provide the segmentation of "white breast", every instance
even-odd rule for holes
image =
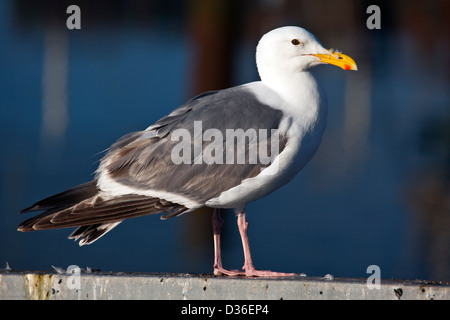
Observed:
[[[311,159],[319,147],[326,124],[326,118],[327,110],[326,99],[315,79],[310,73],[306,73],[299,79],[293,80],[293,85],[297,84],[301,90],[293,90],[287,87],[285,91],[271,89],[261,82],[254,82],[247,85],[260,101],[265,104],[283,111],[284,117],[280,125],[280,132],[287,136],[288,141],[284,149],[273,162],[270,166],[265,169],[257,176],[243,180],[241,184],[222,193],[217,197],[206,202],[206,206],[228,208],[241,208],[250,202],[265,196],[290,181]]]

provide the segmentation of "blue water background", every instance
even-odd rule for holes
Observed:
[[[259,36],[276,25],[295,24],[309,28],[328,47],[337,48],[356,59],[359,72],[346,72],[333,66],[320,66],[314,71],[327,91],[329,102],[329,124],[322,144],[316,156],[292,182],[268,196],[248,205],[249,232],[255,263],[258,268],[322,276],[328,273],[338,277],[367,277],[368,265],[379,265],[382,278],[421,278],[437,280],[450,280],[450,186],[449,182],[450,140],[450,74],[449,35],[442,24],[446,3],[437,1],[438,10],[401,11],[401,1],[382,9],[384,20],[381,30],[368,30],[365,24],[366,15],[364,5],[353,5],[350,16],[314,24],[300,14],[281,12],[276,21],[264,10],[249,14],[248,5],[242,15],[250,15],[252,20],[239,24],[231,56],[229,86],[258,80],[253,53]],[[92,245],[81,247],[66,238],[71,229],[26,233],[16,232],[17,225],[31,214],[19,215],[18,211],[45,197],[90,180],[103,151],[123,134],[145,128],[196,94],[195,89],[197,41],[189,24],[189,9],[180,9],[174,14],[161,10],[151,24],[142,25],[126,19],[100,20],[95,24],[82,20],[82,30],[68,31],[64,25],[66,13],[58,26],[49,27],[41,20],[24,22],[19,10],[26,2],[0,1],[0,267],[7,262],[12,268],[20,270],[50,270],[51,266],[66,267],[73,264],[108,271],[211,273],[213,260],[212,234],[209,213],[205,212],[163,221],[156,215],[128,220]],[[66,90],[67,126],[59,135],[50,138],[43,123],[45,56],[48,52],[48,35],[59,28],[67,42],[66,59],[67,67]],[[233,212],[225,216],[223,259],[226,268],[239,268],[243,263],[242,249]]]

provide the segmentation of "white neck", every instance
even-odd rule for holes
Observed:
[[[309,71],[297,72],[285,72],[273,68],[268,70],[260,70],[261,81],[267,86],[277,93],[285,102],[280,108],[292,115],[295,121],[298,121],[302,128],[307,130],[318,122],[323,123],[323,129],[324,129],[327,111],[326,97],[314,76]]]

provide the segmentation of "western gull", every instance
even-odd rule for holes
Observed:
[[[160,212],[163,220],[204,207],[214,208],[212,218],[214,245],[214,275],[233,275],[280,277],[295,274],[254,269],[247,233],[248,225],[245,208],[248,203],[265,196],[287,183],[302,169],[313,156],[318,148],[326,126],[327,106],[325,93],[315,78],[308,70],[320,64],[332,64],[347,70],[358,70],[354,60],[340,52],[325,49],[313,34],[300,27],[288,26],[275,29],[262,36],[256,48],[256,63],[261,80],[226,89],[200,94],[144,130],[127,134],[121,138],[108,149],[97,170],[94,180],[77,186],[42,200],[20,212],[45,211],[19,224],[18,231],[28,231],[70,227],[77,227],[68,238],[80,240],[79,245],[91,244],[126,219]],[[235,210],[244,253],[243,271],[225,269],[222,264],[220,244],[220,233],[223,222],[220,212],[225,208],[231,208]]]

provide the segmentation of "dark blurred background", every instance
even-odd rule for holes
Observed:
[[[332,66],[319,66],[314,71],[327,90],[329,101],[329,124],[321,147],[313,160],[292,182],[267,197],[248,206],[249,232],[256,268],[303,273],[309,276],[366,277],[368,265],[379,265],[382,278],[450,280],[450,1],[405,0],[401,1],[321,0],[312,1],[284,0],[245,1],[203,0],[185,1],[44,1],[0,1],[0,269],[5,262],[17,270],[50,270],[52,265],[65,268],[71,264],[109,271],[211,273],[213,262],[211,212],[207,210],[164,221],[156,215],[128,220],[91,246],[80,247],[66,238],[71,229],[19,234],[17,224],[31,215],[19,215],[18,211],[40,199],[91,179],[103,151],[123,134],[145,128],[198,93],[258,80],[254,57],[257,41],[267,31],[283,25],[303,26],[316,35],[325,47],[338,49],[354,58],[358,65],[359,72],[347,72]],[[225,217],[223,259],[226,268],[240,268],[244,261],[234,214],[230,211]],[[66,7],[76,3],[81,9],[81,30],[67,30]],[[375,3],[381,7],[381,30],[368,30],[366,7]]]

